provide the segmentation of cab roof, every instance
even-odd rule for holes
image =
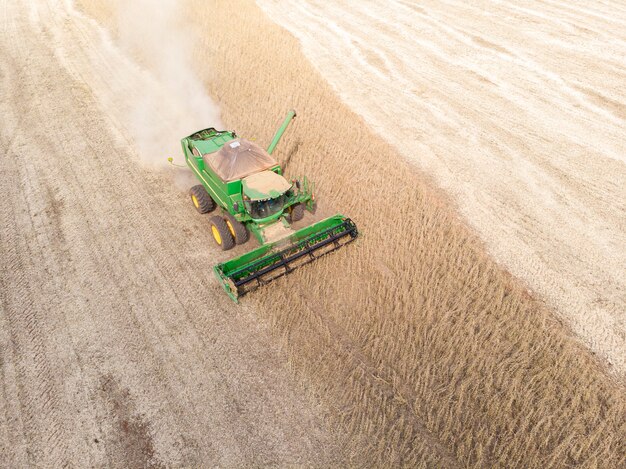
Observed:
[[[291,188],[291,184],[282,176],[272,171],[262,171],[248,176],[242,180],[243,192],[250,200],[264,200],[278,197]]]

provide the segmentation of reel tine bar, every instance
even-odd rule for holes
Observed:
[[[336,250],[355,239],[358,235],[357,227],[351,219],[332,217],[319,223],[324,224],[335,223],[329,227],[316,232],[305,234],[303,238],[294,242],[289,246],[277,251],[273,250],[246,264],[233,268],[229,273],[225,264],[216,265],[216,272],[227,292],[235,300],[240,296],[270,282],[275,279],[292,272],[296,268],[309,263],[328,253]],[[297,239],[299,231],[294,235]],[[297,265],[293,265],[297,261],[301,261]],[[280,268],[281,272],[275,272]]]

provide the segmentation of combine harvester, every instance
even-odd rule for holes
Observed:
[[[210,128],[199,131],[181,140],[186,162],[201,183],[190,189],[191,201],[200,214],[212,212],[219,206],[221,214],[210,217],[211,232],[216,243],[223,251],[247,242],[251,232],[262,246],[240,256],[214,266],[214,272],[228,295],[237,303],[238,297],[319,257],[355,239],[358,234],[356,225],[348,218],[338,214],[296,231],[290,226],[303,218],[305,209],[314,214],[315,208],[313,185],[305,178],[288,182],[283,176],[281,167],[271,155],[281,137],[296,113],[290,111],[266,151],[252,142],[238,137],[234,132]]]

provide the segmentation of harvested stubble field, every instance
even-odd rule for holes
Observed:
[[[302,55],[297,40],[274,24],[251,1],[185,1],[180,20],[198,34],[194,49],[195,63],[211,96],[219,103],[225,125],[262,142],[270,140],[274,125],[290,106],[300,113],[276,154],[281,161],[289,160],[288,174],[308,174],[316,181],[323,212],[338,210],[354,218],[364,236],[356,243],[245,298],[244,304],[271,328],[272,336],[286,353],[297,380],[327,410],[326,423],[337,430],[342,449],[333,448],[345,464],[380,466],[401,464],[414,467],[622,467],[626,462],[626,400],[623,387],[550,311],[529,295],[524,287],[489,258],[479,240],[456,215],[446,197],[375,134],[345,106]],[[82,8],[116,33],[116,9],[110,3],[81,0]],[[219,314],[239,315],[238,307],[215,300]],[[209,267],[216,260],[209,254],[195,259]],[[158,440],[166,426],[145,430]],[[159,454],[157,446],[155,460],[171,464],[167,454]],[[294,420],[284,434],[299,426]],[[187,459],[198,464],[212,461]],[[180,407],[181,415],[193,411]],[[306,463],[321,463],[312,458]]]

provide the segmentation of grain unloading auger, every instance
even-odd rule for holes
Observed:
[[[295,115],[295,111],[290,111],[266,151],[251,141],[240,138],[233,132],[210,128],[199,131],[181,140],[185,160],[201,184],[191,187],[190,196],[196,209],[203,214],[212,212],[219,206],[221,215],[213,215],[210,220],[211,233],[218,246],[225,250],[247,242],[251,232],[260,243],[258,248],[215,266],[213,271],[229,296],[237,302],[238,297],[354,240],[359,235],[356,226],[350,219],[339,214],[294,231],[291,225],[303,219],[305,210],[315,212],[315,201],[312,183],[305,177],[288,182],[284,177],[280,166],[271,155],[278,142]]]

